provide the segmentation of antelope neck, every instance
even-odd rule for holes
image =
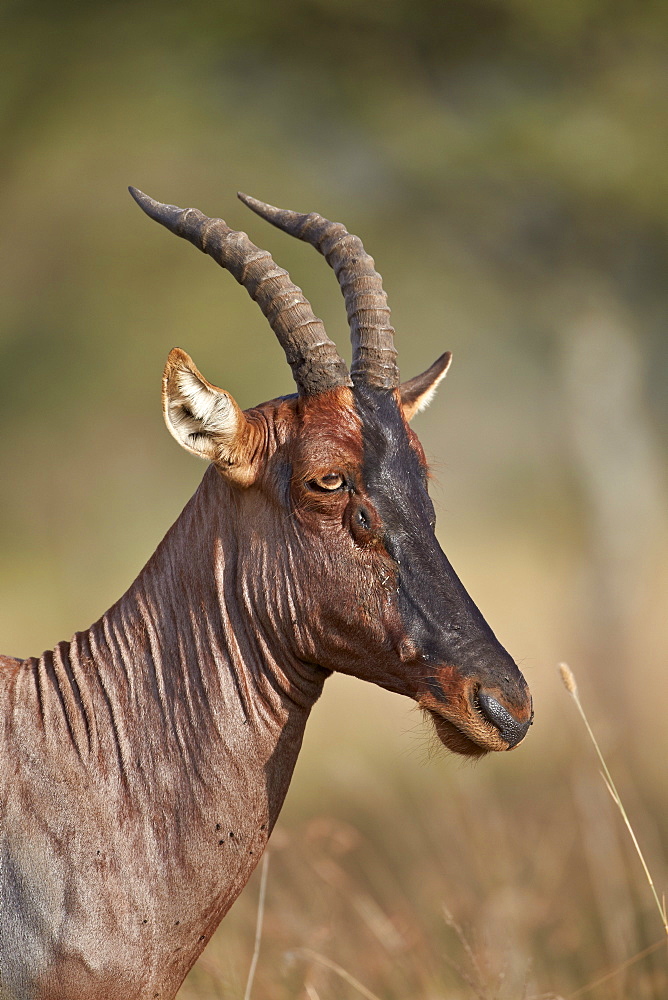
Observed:
[[[130,783],[132,773],[144,772],[154,751],[156,766],[164,767],[165,752],[174,751],[174,765],[191,770],[199,754],[210,751],[210,737],[226,747],[242,734],[255,733],[269,755],[290,714],[307,713],[320,692],[323,678],[304,673],[282,653],[277,655],[267,633],[275,623],[273,606],[267,601],[259,615],[247,583],[239,578],[239,556],[233,522],[235,505],[226,503],[227,486],[212,466],[191,501],[126,594],[90,630],[76,634],[70,643],[63,643],[34,663],[45,725],[59,702],[70,736],[81,760],[102,750],[102,742],[111,737],[114,745],[104,748],[104,759],[116,758],[122,778]],[[103,694],[110,726],[97,720],[90,700],[97,685]],[[258,551],[258,574],[266,587],[262,554]],[[49,703],[49,688],[58,696]]]
[[[130,954],[135,969],[127,997],[150,996],[155,987],[177,986],[248,879],[263,850],[287,791],[310,709],[320,692],[326,672],[293,664],[289,654],[273,653],[267,637],[273,611],[268,606],[258,620],[249,616],[247,604],[254,600],[237,570],[233,507],[223,507],[229,488],[211,466],[201,486],[128,592],[93,626],[35,660],[6,661],[0,676],[0,699],[6,706],[6,745],[10,748],[0,786],[5,823],[0,835],[0,859],[16,885],[14,916],[5,928],[0,911],[0,965],[9,987],[22,997],[24,967],[16,956],[32,955],[28,964],[35,979],[71,960],[83,995],[97,995],[98,980],[88,981],[74,956],[93,955],[100,968],[124,970]],[[79,938],[68,939],[69,913],[94,913],[91,922],[103,939],[84,945]],[[47,937],[35,931],[35,912],[49,929]],[[31,839],[25,839],[25,815],[31,816]]]

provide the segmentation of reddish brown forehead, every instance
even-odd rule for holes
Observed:
[[[303,397],[293,396],[271,400],[247,412],[266,424],[269,439],[273,438],[275,445],[288,447],[292,463],[298,465],[363,469],[369,448],[364,426],[368,423],[366,408],[355,389],[343,386],[316,395]],[[395,448],[400,437],[406,442],[422,467],[427,468],[427,462],[421,443],[404,418],[400,401],[396,393],[383,393],[388,396],[387,402],[394,415],[392,422],[394,426],[389,434]],[[396,449],[390,446],[390,453]]]
[[[295,443],[294,460],[297,465],[302,462],[326,466],[361,467],[363,459],[362,423],[356,409],[353,393],[349,387],[340,387],[316,396],[297,399],[297,406],[299,429]]]
[[[363,465],[363,444],[362,423],[358,414],[352,390],[344,386],[311,396],[289,396],[268,401],[246,411],[246,416],[256,424],[262,438],[265,462],[275,456],[290,464],[292,477],[309,478],[329,471],[360,472]]]

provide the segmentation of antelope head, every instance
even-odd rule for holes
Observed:
[[[185,352],[175,348],[169,355],[163,381],[164,413],[169,430],[185,449],[211,462],[226,494],[225,503],[236,512],[236,568],[254,626],[303,672],[341,670],[411,697],[431,716],[442,743],[468,757],[515,747],[524,737],[532,720],[532,703],[525,680],[470,598],[437,542],[425,455],[408,421],[430,401],[451,360],[447,352],[422,374],[401,383],[386,298],[374,263],[357,237],[319,215],[280,210],[241,194],[241,199],[260,216],[319,250],[334,270],[344,295],[354,353],[350,373],[300,289],[247,235],[197,211],[161,204],[131,187],[132,196],[149,216],[188,240],[233,274],[259,305],[284,349],[299,391],[243,411],[228,392],[208,383]]]

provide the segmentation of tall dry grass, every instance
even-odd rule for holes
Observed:
[[[350,762],[343,747],[325,740],[305,750],[307,758],[296,777],[296,787],[271,842],[272,859],[265,900],[261,953],[252,994],[254,1000],[374,1000],[576,1000],[663,1000],[668,993],[668,962],[664,935],[636,857],[583,734],[564,717],[564,739],[556,741],[552,761],[540,754],[540,768],[531,767],[531,736],[524,749],[470,766],[438,753],[428,756],[421,741],[416,755],[400,748],[403,737],[388,741],[380,721],[380,746]],[[255,876],[181,989],[180,1000],[229,1000],[243,996],[253,948],[260,880]],[[634,823],[659,886],[665,885],[666,866],[657,832],[663,819],[660,798],[618,766]],[[331,714],[340,720],[349,689],[332,691]]]
[[[658,911],[664,930],[668,936],[668,921],[665,896],[659,900],[654,880],[625,807],[590,724],[580,699],[575,677],[568,664],[560,663],[559,668],[564,685],[573,699],[595,750],[601,766],[601,775],[606,787],[624,822],[640,862]]]

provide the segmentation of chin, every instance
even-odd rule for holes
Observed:
[[[492,748],[478,744],[459,729],[450,721],[432,710],[426,709],[432,720],[437,735],[441,743],[449,750],[462,756],[473,758],[479,758],[489,753]]]

